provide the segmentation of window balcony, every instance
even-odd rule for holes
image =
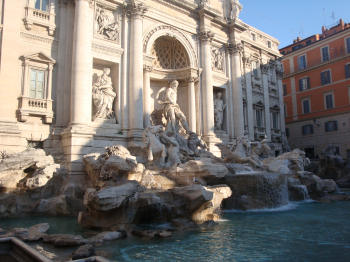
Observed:
[[[46,99],[42,99],[25,97],[21,96],[23,97],[19,97],[19,106],[18,113],[19,121],[23,122],[27,121],[29,116],[39,116],[43,117],[43,119],[44,123],[48,124],[52,123],[53,116],[52,105],[52,100]]]
[[[25,18],[23,19],[25,26],[27,30],[31,30],[32,28],[33,24],[39,25],[47,28],[49,36],[53,36],[54,35],[56,27],[55,20],[55,13],[53,4],[51,4],[49,10],[47,11],[43,11],[30,6],[25,7]]]

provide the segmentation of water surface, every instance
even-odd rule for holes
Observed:
[[[315,202],[311,203],[293,204],[277,210],[266,210],[262,212],[224,212],[222,221],[215,226],[194,232],[178,233],[168,239],[156,240],[143,240],[132,238],[106,243],[97,248],[114,261],[157,261],[161,262],[180,261],[212,261],[257,262],[269,261],[284,262],[319,262],[328,261],[341,262],[350,261],[350,202],[320,203]],[[50,233],[67,233],[86,234],[83,229],[78,226],[75,218],[60,218],[33,217],[18,219],[0,219],[0,227],[7,227],[20,226],[25,227],[42,222],[49,222],[51,226]]]

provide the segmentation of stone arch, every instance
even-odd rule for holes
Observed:
[[[188,55],[191,69],[192,68],[198,68],[198,61],[195,50],[194,49],[189,39],[180,31],[173,27],[169,25],[160,25],[156,26],[145,34],[143,41],[143,52],[146,54],[151,56],[152,52],[152,49],[153,45],[157,39],[163,36],[173,37],[181,43],[185,49]]]

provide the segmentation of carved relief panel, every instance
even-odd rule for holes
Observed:
[[[212,57],[211,62],[212,60],[212,69],[216,71],[223,72],[224,72],[225,54],[224,50],[221,49],[216,47],[212,47],[211,51]]]
[[[97,3],[95,14],[95,37],[111,41],[118,43],[120,43],[120,16],[118,11],[116,10],[109,9],[105,7],[103,7],[98,4]]]

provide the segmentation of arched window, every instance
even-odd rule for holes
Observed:
[[[48,10],[48,6],[49,0],[36,0],[35,3],[35,9],[47,12]]]

